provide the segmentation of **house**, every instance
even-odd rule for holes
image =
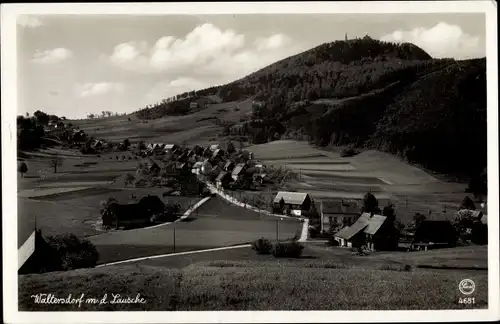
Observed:
[[[199,175],[201,170],[201,168],[203,164],[203,162],[197,162],[193,165],[191,173],[192,172],[194,174]]]
[[[358,218],[361,215],[359,205],[354,201],[349,202],[341,200],[342,201],[322,201],[320,205],[320,213],[322,221],[322,228],[327,231],[340,225],[352,225]]]
[[[116,229],[120,226],[132,226],[142,224],[146,224],[151,222],[151,217],[161,213],[165,210],[165,206],[163,202],[159,197],[149,195],[140,199],[138,203],[134,204],[126,204],[124,205],[116,203],[110,204],[105,212],[104,212],[102,217],[103,225],[110,226],[115,225]]]
[[[102,149],[103,147],[103,142],[99,140],[97,140],[95,141],[91,144],[91,147],[94,149]]]
[[[231,174],[228,172],[223,171],[221,172],[220,172],[215,181],[216,183],[216,187],[219,189],[227,188],[231,182],[232,181]]]
[[[364,245],[370,250],[386,250],[394,248],[397,244],[397,236],[394,236],[395,232],[392,223],[386,221],[387,217],[380,215],[367,213],[363,213],[353,225],[345,227],[335,234],[334,238],[338,241],[340,246],[347,247],[355,247],[359,248]]]
[[[199,106],[198,102],[191,102],[190,105],[190,109],[195,109],[199,107]]]
[[[245,177],[245,173],[248,167],[247,168],[246,164],[240,163],[239,165],[238,163],[232,171],[231,176],[232,177],[234,181],[241,180]]]
[[[213,153],[211,157],[212,163],[218,163],[222,161],[223,157],[223,150],[219,149],[216,149]]]
[[[226,162],[223,167],[224,171],[229,172],[231,172],[233,170],[234,166],[234,162],[230,160],[226,161]]]
[[[152,159],[153,158],[149,158],[147,159],[146,159],[145,163],[144,163],[147,169],[150,173],[155,173],[160,171],[161,169],[161,168],[158,162]]]
[[[212,165],[208,162],[210,161],[206,160],[204,161],[203,161],[201,166],[200,169],[200,174],[205,175],[209,174],[212,170]]]
[[[209,146],[210,151],[214,152],[216,150],[220,148],[220,145],[218,144],[214,144]]]
[[[196,155],[202,155],[204,151],[204,148],[198,145],[195,145],[192,150]]]
[[[419,250],[422,249],[427,250],[428,248],[445,247],[452,247],[456,245],[457,238],[455,229],[449,221],[443,220],[423,220],[415,230],[411,244],[411,249],[415,249]]]
[[[52,262],[50,258],[54,255],[51,250],[52,250],[41,234],[41,230],[35,229],[31,234],[18,249],[18,273],[20,274],[37,273],[54,270],[58,269],[51,269],[58,264],[56,262]]]
[[[180,147],[178,145],[174,144],[165,144],[163,147],[163,149],[165,152],[170,151],[171,153],[175,153]]]
[[[181,174],[185,174],[189,173],[190,170],[188,164],[186,163],[180,162],[176,162],[176,164],[175,164],[177,172]]]
[[[276,196],[273,202],[273,206],[277,209],[282,210],[290,210],[291,214],[298,216],[302,215],[302,213],[310,210],[312,203],[310,196],[306,193],[294,192],[290,192],[280,191]]]
[[[208,157],[212,156],[213,152],[211,151],[210,147],[208,147],[204,149],[202,155],[204,157]]]

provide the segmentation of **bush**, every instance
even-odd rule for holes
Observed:
[[[335,239],[334,235],[330,235],[328,236],[328,240],[327,244],[331,246],[339,246],[339,242],[336,240]]]
[[[351,157],[356,155],[360,153],[359,152],[352,148],[345,148],[347,149],[343,149],[340,154],[341,157]]]
[[[53,253],[53,258],[51,262],[55,269],[65,271],[82,268],[89,268],[94,267],[97,263],[99,255],[95,246],[89,241],[85,239],[80,239],[73,234],[64,234],[66,235],[49,236],[46,240]]]
[[[274,243],[272,249],[272,253],[274,257],[289,257],[296,258],[300,257],[304,248],[304,246],[298,242],[297,241],[279,242],[279,241]]]
[[[273,246],[270,240],[267,239],[262,237],[262,238],[252,242],[252,249],[256,251],[259,254],[270,254],[273,247]]]

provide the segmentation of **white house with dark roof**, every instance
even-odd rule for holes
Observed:
[[[247,165],[243,163],[239,163],[241,164],[237,164],[231,173],[231,177],[232,177],[234,181],[240,180],[244,177],[246,169],[247,169]]]
[[[391,244],[391,236],[393,233],[393,225],[386,221],[387,217],[380,215],[367,213],[363,213],[352,226],[346,226],[334,235],[334,239],[338,241],[340,246],[347,247],[360,247],[365,244],[369,250],[382,250],[388,248]]]
[[[295,192],[289,192],[281,191],[277,193],[277,194],[273,202],[274,205],[282,210],[289,209],[293,215],[300,216],[305,212],[310,210],[312,202],[311,198],[307,193]]]

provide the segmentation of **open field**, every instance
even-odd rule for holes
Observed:
[[[327,310],[458,309],[487,307],[487,276],[485,272],[443,271],[402,271],[352,268],[348,271],[312,261],[306,265],[298,266],[292,262],[269,262],[249,261],[244,263],[215,261],[196,263],[180,269],[170,269],[146,265],[122,265],[57,273],[25,275],[19,277],[19,303],[21,311],[67,311],[90,310],[94,311],[133,310],[165,311],[180,310]],[[35,304],[30,296],[48,291],[56,296],[65,297],[73,291],[85,291],[85,298],[99,298],[111,291],[119,291],[121,295],[135,297],[138,293],[147,302],[142,304],[111,304],[95,305],[86,302],[81,305],[51,305]],[[457,285],[466,276],[476,283],[475,305],[471,306],[457,303],[460,296]]]
[[[114,231],[90,237],[91,242],[96,245],[100,254],[99,264],[127,259],[174,252],[174,234],[175,236],[175,251],[178,252],[227,246],[248,243],[260,237],[265,237],[273,239],[278,235],[280,239],[290,238],[299,233],[303,224],[294,219],[284,219],[279,221],[275,218],[267,216],[259,216],[259,214],[243,208],[228,204],[219,198],[212,198],[202,206],[185,221],[158,227],[123,231]]]
[[[128,137],[131,142],[137,142],[141,140],[149,142],[165,142],[195,144],[207,144],[211,142],[210,138],[216,138],[224,127],[216,125],[214,121],[206,118],[215,117],[225,121],[236,122],[248,115],[251,111],[251,100],[246,100],[241,102],[232,102],[210,105],[205,108],[188,115],[180,116],[173,116],[152,120],[143,121],[134,116],[123,116],[96,119],[76,120],[71,121],[73,125],[78,126],[88,134],[97,138],[109,141],[121,141]]]
[[[297,191],[309,193],[317,201],[326,201],[346,199],[360,200],[366,192],[370,191],[374,193],[382,207],[389,203],[396,205],[396,217],[406,223],[411,221],[413,216],[417,212],[422,213],[430,219],[450,219],[457,210],[464,196],[465,185],[452,183],[445,183],[422,170],[403,161],[399,158],[386,153],[370,150],[362,152],[356,156],[341,158],[339,149],[324,150],[313,147],[309,143],[290,140],[283,140],[264,144],[250,146],[248,150],[254,152],[255,158],[268,165],[284,166],[293,170],[297,173],[299,180],[291,182],[288,185]]]
[[[88,190],[81,191],[32,199],[18,198],[18,224],[31,224],[34,226],[35,216],[37,228],[41,229],[44,236],[72,233],[80,237],[86,237],[104,232],[99,225],[101,220],[100,209],[100,201],[105,200],[111,196],[115,197],[121,203],[133,202],[130,197],[133,193],[139,198],[145,195],[155,193],[144,189],[113,191],[109,190],[106,192]],[[165,197],[162,201],[171,203],[175,202],[181,204],[181,212],[185,211],[189,206],[197,202],[196,198],[180,197]],[[26,230],[31,232],[34,227],[25,226],[19,226],[18,241],[21,245],[27,237]],[[162,198],[160,193],[159,197]]]

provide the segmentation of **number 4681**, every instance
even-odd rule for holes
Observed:
[[[459,304],[475,304],[475,298],[473,297],[468,297],[464,298],[459,298]]]

